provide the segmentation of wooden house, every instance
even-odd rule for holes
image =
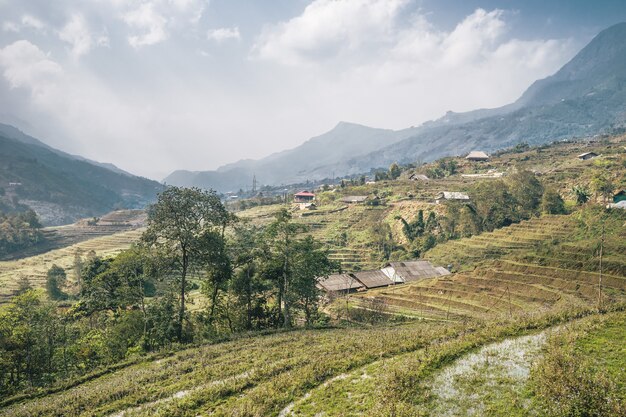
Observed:
[[[487,161],[489,160],[489,156],[484,152],[480,151],[472,151],[467,155],[465,159],[475,162]]]

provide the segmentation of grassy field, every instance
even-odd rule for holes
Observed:
[[[137,229],[93,238],[61,248],[52,250],[45,253],[21,259],[8,261],[0,261],[0,303],[6,302],[18,288],[20,278],[27,278],[32,286],[36,288],[41,288],[45,287],[46,273],[50,267],[55,264],[65,269],[71,282],[73,278],[74,261],[76,253],[80,253],[84,257],[92,250],[99,256],[112,256],[129,247],[140,238],[143,229]]]

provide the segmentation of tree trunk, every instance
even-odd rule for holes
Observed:
[[[185,308],[185,296],[186,278],[188,266],[188,255],[186,250],[183,246],[182,251],[182,266],[181,277],[180,300],[180,305],[178,321],[178,335],[177,335],[179,342],[183,342],[183,331]]]
[[[284,298],[283,320],[283,327],[287,328],[291,327],[290,308],[290,303],[288,291],[289,291],[288,283],[288,269],[289,265],[288,262],[288,258],[289,242],[287,232],[285,238],[284,258],[283,271],[283,287],[284,293],[283,300]]]

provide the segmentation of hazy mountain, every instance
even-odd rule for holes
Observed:
[[[7,124],[0,123],[0,135],[6,138],[13,139],[27,144],[38,145],[62,156],[90,163],[110,170],[117,173],[131,176],[133,175],[119,168],[111,163],[103,163],[95,161],[76,155],[69,154],[51,147],[38,139],[24,133],[15,127]]]
[[[206,171],[194,172],[179,170],[169,175],[164,181],[168,184],[212,188],[222,191],[234,191],[251,186],[254,174],[262,184],[286,184],[306,181],[308,179],[330,178],[334,175],[343,175],[360,172],[356,161],[360,157],[411,136],[418,132],[419,128],[411,128],[399,131],[372,128],[352,123],[340,122],[337,126],[327,133],[310,139],[298,147],[271,155],[259,160],[244,160],[223,166],[215,171]],[[340,171],[332,173],[336,166]],[[354,164],[355,170],[349,169]]]
[[[153,200],[157,192],[164,188],[158,182],[114,171],[51,148],[38,140],[26,135],[7,125],[2,125],[0,132],[0,209],[6,210],[19,209],[28,206],[36,211],[44,223],[49,225],[68,223],[82,217],[96,216],[118,208],[138,208]],[[24,135],[18,139],[14,137],[19,134]]]
[[[226,191],[250,186],[253,172],[263,184],[276,184],[301,182],[307,179],[317,179],[361,173],[377,167],[386,167],[394,161],[403,162],[428,161],[442,156],[464,154],[474,149],[489,152],[523,142],[538,144],[562,139],[589,136],[624,126],[626,119],[626,23],[620,23],[601,32],[568,63],[552,76],[536,82],[514,103],[495,109],[482,109],[464,113],[449,112],[440,119],[425,123],[420,127],[397,131],[370,128],[346,123],[341,123],[328,133],[311,139],[299,147],[256,161],[247,160],[224,166],[216,171],[193,172],[177,171],[166,178],[166,182],[178,185],[192,185]]]

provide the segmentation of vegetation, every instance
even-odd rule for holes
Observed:
[[[400,177],[371,184],[360,178],[317,192],[318,208],[311,211],[288,210],[284,205],[259,205],[231,215],[213,194],[197,190],[168,189],[150,212],[147,231],[133,232],[136,245],[124,251],[87,253],[86,241],[80,255],[74,247],[48,265],[33,286],[13,284],[17,294],[0,311],[1,415],[248,415],[438,415],[443,394],[435,388],[443,375],[478,354],[473,372],[460,374],[451,387],[463,390],[452,402],[459,415],[474,409],[493,415],[563,415],[601,401],[620,407],[624,384],[620,378],[623,323],[618,321],[626,295],[626,265],[622,259],[624,211],[606,209],[590,200],[576,205],[573,187],[591,188],[596,166],[576,159],[577,145],[558,145],[541,149],[524,147],[477,166],[455,158],[457,173],[423,183],[405,179],[414,168],[400,167]],[[319,297],[315,277],[336,271],[379,267],[384,261],[415,258],[418,254],[438,265],[450,266],[454,275],[360,293]],[[525,372],[543,355],[547,367],[563,375],[549,387],[536,369],[528,386],[527,378],[511,378],[503,369],[507,356],[496,348],[517,339],[524,349],[526,337],[536,341],[522,358]],[[565,362],[551,359],[552,341],[542,351],[541,329],[575,328],[580,322],[568,359],[602,357],[607,360],[578,361],[580,370],[560,368]],[[470,203],[433,204],[432,199],[440,190],[461,191],[471,196]],[[459,176],[511,165],[519,159],[519,165],[500,180]],[[620,154],[603,147],[606,160],[616,162],[609,179],[620,188]],[[343,195],[371,195],[380,205],[346,205],[340,201]],[[535,176],[538,161],[550,161],[556,171]],[[57,302],[37,288],[57,286],[62,294]],[[602,247],[602,284],[599,288],[599,249]],[[620,408],[597,408],[609,415],[623,412]],[[595,383],[588,396],[572,395]],[[439,161],[417,169],[439,167]],[[64,286],[61,269],[68,275]]]
[[[41,225],[36,215],[31,209],[27,211],[9,214],[0,212],[0,259],[13,252],[33,246],[43,241],[44,237],[41,231]]]

